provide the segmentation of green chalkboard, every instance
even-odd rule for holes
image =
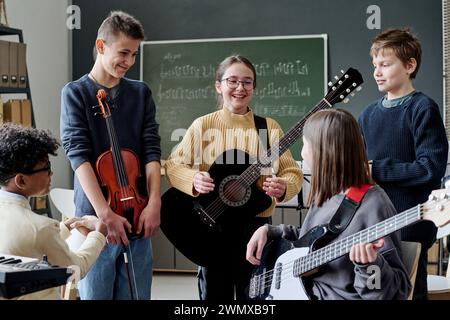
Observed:
[[[141,49],[141,80],[145,81],[152,90],[157,110],[157,120],[160,125],[162,152],[162,158],[166,159],[177,144],[181,141],[182,137],[195,118],[217,110],[216,95],[214,85],[216,67],[227,56],[238,53],[248,58],[254,65],[257,71],[257,86],[250,106],[257,115],[273,118],[279,122],[285,132],[301,119],[325,95],[327,68],[326,58],[327,38],[325,34],[314,36],[303,36],[244,38],[143,42]],[[300,157],[299,143],[295,143],[290,150],[298,161]]]

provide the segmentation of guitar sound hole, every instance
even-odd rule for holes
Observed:
[[[235,181],[230,181],[224,184],[224,195],[229,201],[236,202],[240,201],[245,198],[246,193],[246,189],[241,186],[238,182],[234,180]]]
[[[242,186],[241,182],[237,180],[239,177],[235,175],[230,175],[221,181],[219,188],[219,195],[222,201],[227,205],[233,207],[238,207],[243,205],[250,199],[251,195],[251,188],[246,189],[246,188]]]

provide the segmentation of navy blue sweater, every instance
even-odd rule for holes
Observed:
[[[375,181],[385,190],[398,212],[402,212],[418,204],[426,201],[431,191],[440,187],[440,181],[445,173],[448,153],[448,144],[442,119],[437,104],[430,98],[421,92],[415,92],[409,101],[399,106],[391,108],[384,108],[380,99],[368,106],[359,117],[359,123],[365,142],[369,159],[373,160],[372,175]],[[401,231],[403,240],[412,240],[421,242],[428,247],[434,238],[436,230],[431,223],[419,223]]]
[[[110,143],[105,120],[101,115],[94,115],[100,109],[91,107],[99,105],[95,95],[100,86],[85,75],[79,79],[69,83],[62,89],[60,129],[62,144],[74,171],[85,161],[89,161],[95,169],[96,160],[100,154],[110,149]],[[152,161],[160,161],[161,150],[157,124],[155,118],[155,107],[150,90],[146,84],[140,81],[122,78],[113,103],[110,103],[113,123],[118,137],[120,147],[133,150],[139,157],[141,168],[141,173],[145,179],[145,165]],[[89,214],[95,214],[94,210],[84,193],[76,177],[74,182],[76,215]],[[140,185],[145,187],[145,180]]]

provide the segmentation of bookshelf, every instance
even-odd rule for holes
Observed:
[[[25,94],[31,105],[31,114],[32,126],[35,127],[35,121],[29,81],[27,67],[26,70],[26,74],[25,78],[26,84],[24,87],[3,87],[0,82],[0,96],[3,94]],[[34,212],[52,217],[49,204],[48,196],[43,197],[33,198],[29,201]],[[17,36],[20,43],[24,43],[22,30],[5,26],[0,24],[0,38],[6,36]],[[18,78],[17,81],[21,81]]]

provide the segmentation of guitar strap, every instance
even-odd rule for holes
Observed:
[[[327,225],[316,226],[310,230],[299,239],[293,242],[294,247],[311,247],[313,244],[315,249],[318,244],[321,247],[326,245],[332,241],[347,228],[368,190],[374,186],[367,183],[367,185],[362,185],[361,188],[351,187],[338,208],[336,212]],[[313,243],[317,238],[321,238],[318,243]]]
[[[335,238],[347,228],[353,217],[360,205],[362,200],[369,189],[373,187],[373,185],[367,184],[360,187],[362,188],[351,187],[341,203],[339,207],[327,226],[328,230],[331,231],[334,237]]]
[[[268,150],[270,146],[270,142],[269,137],[267,126],[267,119],[263,117],[258,116],[254,114],[254,121],[257,132],[262,144],[263,149],[266,151]],[[265,130],[265,142],[262,137],[261,133],[264,132]]]

